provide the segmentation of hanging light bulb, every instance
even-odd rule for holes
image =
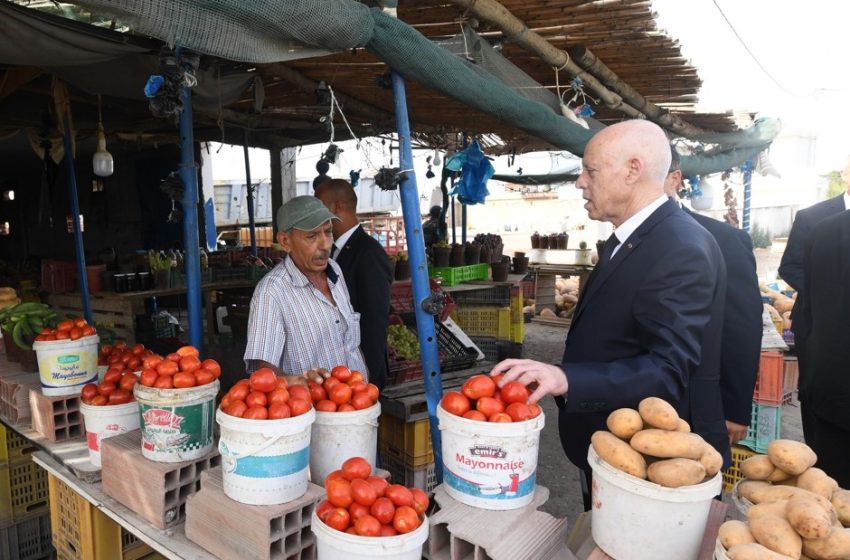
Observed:
[[[439,151],[435,149],[434,154],[433,160],[432,160],[434,165],[436,166],[440,166],[442,162],[440,156]]]
[[[703,211],[711,209],[714,204],[713,200],[714,188],[705,178],[700,177],[700,186],[701,194],[692,198],[691,201],[691,205],[694,210]]]
[[[98,95],[98,118],[97,141],[97,148],[93,156],[93,170],[95,175],[102,177],[107,177],[112,175],[114,166],[113,157],[106,149],[106,144],[105,135],[102,122],[100,95]]]

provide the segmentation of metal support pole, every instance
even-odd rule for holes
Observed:
[[[751,199],[752,181],[753,163],[752,159],[745,161],[743,168],[744,196],[744,201],[742,221],[742,229],[749,233],[750,229]]]
[[[78,271],[79,284],[84,318],[88,323],[93,325],[92,313],[89,292],[84,248],[80,223],[80,212],[71,137],[72,131],[69,113],[63,114],[65,133],[63,137],[64,151],[64,156],[68,176],[70,205],[73,219],[73,230]]]
[[[467,205],[461,202],[461,244],[466,244],[467,238]]]
[[[455,206],[455,200],[456,200],[455,196],[451,196],[451,215],[452,237],[451,241],[454,245],[456,242],[456,229]],[[451,184],[453,190],[455,181],[452,177]]]
[[[257,256],[257,250],[255,224],[254,209],[254,200],[250,169],[248,138],[248,133],[247,129],[243,129],[243,148],[245,168],[249,225],[250,239],[252,255],[255,257]]]
[[[192,96],[191,88],[184,86],[181,90],[183,106],[179,121],[181,160],[179,170],[184,189],[181,203],[183,208],[184,256],[187,291],[187,306],[189,325],[189,343],[203,353],[202,302],[201,291],[198,219],[198,189],[197,170],[194,155]],[[180,62],[182,49],[178,48],[176,54]]]
[[[436,408],[442,397],[442,385],[438,353],[438,347],[434,317],[424,311],[422,304],[430,295],[430,288],[420,214],[418,193],[415,175],[413,169],[413,159],[404,79],[397,72],[392,72],[392,81],[396,122],[400,146],[400,169],[407,172],[400,186],[400,191],[412,280],[413,296],[424,377],[426,396],[438,483],[442,481],[442,467],[441,436],[436,415]]]

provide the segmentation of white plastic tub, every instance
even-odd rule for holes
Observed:
[[[722,485],[722,473],[701,484],[676,488],[669,488],[631,476],[611,466],[600,458],[590,445],[587,459],[593,471],[592,492],[592,536],[597,545],[611,557],[632,560],[655,560],[662,559],[695,560],[698,555],[713,498],[720,493]]]
[[[43,395],[49,396],[70,395],[79,394],[83,385],[92,382],[96,382],[98,377],[98,368],[97,363],[99,338],[97,334],[73,340],[37,341],[32,344],[36,353]]]
[[[447,412],[439,405],[437,412],[441,434],[445,489],[453,498],[465,504],[484,509],[497,510],[517,509],[529,504],[534,499],[540,432],[545,424],[544,414],[523,422],[503,423],[491,423],[466,419]]]
[[[119,435],[123,433],[140,429],[139,403],[135,401],[117,405],[96,406],[81,404],[81,410],[84,420],[90,459],[93,465],[101,467],[101,443],[103,439]]]
[[[311,522],[311,530],[316,535],[318,560],[371,560],[377,558],[384,560],[418,560],[422,558],[423,546],[429,536],[429,522],[427,516],[416,530],[406,534],[389,537],[363,537],[338,531],[330,527],[320,520],[314,510]]]
[[[719,538],[718,538],[715,545],[714,560],[730,560],[726,549],[721,543]]]
[[[310,477],[313,483],[323,485],[326,476],[341,466],[344,461],[352,457],[364,457],[372,465],[376,465],[378,421],[381,411],[380,403],[376,403],[367,409],[345,412],[328,412],[316,411],[316,419],[312,426],[312,439],[310,454]]]

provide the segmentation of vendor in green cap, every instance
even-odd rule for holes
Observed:
[[[278,210],[276,239],[288,256],[259,282],[252,297],[244,358],[249,372],[267,366],[278,374],[290,376],[290,382],[303,382],[308,378],[323,375],[337,365],[344,365],[353,371],[358,370],[368,379],[368,372],[360,348],[359,314],[353,310],[348,291],[339,267],[329,256],[333,241],[332,220],[339,220],[314,196],[298,196],[288,201]]]

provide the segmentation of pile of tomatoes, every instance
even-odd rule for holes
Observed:
[[[442,408],[447,412],[470,420],[508,423],[525,421],[537,417],[541,412],[538,405],[528,403],[529,393],[525,386],[516,381],[506,383],[500,390],[498,386],[501,376],[476,375],[468,379],[462,386],[460,392],[452,391],[445,393],[441,401]]]
[[[379,390],[377,386],[371,383],[367,384],[361,372],[352,370],[340,364],[332,369],[331,376],[319,383],[312,381],[308,383],[311,400],[317,411],[324,412],[348,412],[370,408],[379,400]]]
[[[95,335],[97,332],[94,326],[88,324],[85,319],[81,317],[60,321],[55,328],[46,327],[42,329],[35,338],[35,341],[76,340],[83,337]]]
[[[223,412],[231,416],[248,419],[261,420],[276,420],[299,416],[308,412],[312,408],[309,388],[299,385],[288,386],[284,377],[278,377],[273,370],[266,368],[260,368],[251,374],[250,378],[239,380],[221,400],[220,407]]]
[[[383,478],[371,475],[372,468],[368,461],[361,457],[354,457],[345,461],[340,469],[330,473],[324,481],[327,497],[317,506],[316,514],[319,519],[333,529],[364,537],[383,537],[409,533],[417,529],[421,524],[430,501],[424,491],[417,488],[410,489],[398,484],[390,484]]]
[[[138,376],[130,370],[124,369],[116,365],[107,370],[102,381],[98,384],[92,383],[84,385],[81,391],[81,399],[84,404],[95,406],[120,405],[135,401],[133,394],[133,388],[138,381]]]
[[[192,346],[184,346],[164,357],[154,354],[143,357],[141,366],[142,370],[139,382],[142,386],[166,389],[175,389],[188,388],[210,384],[221,376],[221,368],[217,361],[211,359],[201,360],[197,349]]]
[[[98,366],[120,367],[133,372],[141,371],[142,359],[148,356],[154,355],[154,352],[146,348],[141,344],[137,344],[131,347],[127,345],[124,341],[119,341],[112,345],[106,344],[101,347],[98,356]]]

